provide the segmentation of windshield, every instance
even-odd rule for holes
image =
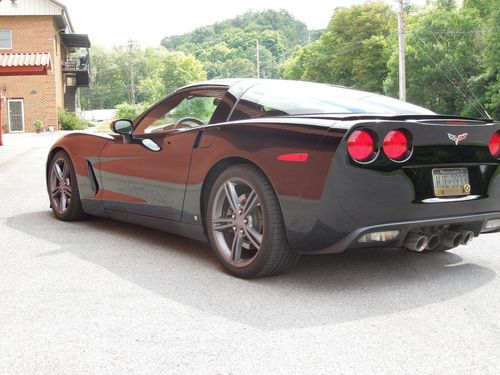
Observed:
[[[269,81],[260,83],[251,88],[243,95],[236,108],[231,119],[236,120],[262,117],[292,115],[321,114],[343,114],[347,113],[360,114],[366,113],[373,114],[411,114],[426,115],[434,113],[424,108],[388,97],[363,91],[315,83],[288,81]]]

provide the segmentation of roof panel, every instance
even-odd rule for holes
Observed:
[[[0,14],[8,16],[23,16],[30,15],[28,16],[47,15],[61,15],[62,11],[65,8],[62,4],[52,0],[37,0],[27,1],[19,1],[15,3],[11,1],[0,1]]]

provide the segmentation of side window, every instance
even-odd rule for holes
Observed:
[[[287,115],[286,112],[262,105],[249,100],[241,99],[237,105],[231,117],[231,121],[250,119],[265,117],[282,116]]]
[[[222,97],[218,105],[218,106],[209,122],[211,124],[215,124],[225,122],[227,121],[232,109],[235,104],[237,100],[236,100],[235,96],[228,92]]]
[[[12,34],[11,30],[4,29],[0,29],[0,49],[12,49]]]
[[[146,114],[139,122],[135,130],[136,133],[147,133],[183,129],[187,129],[205,125],[209,123],[220,101],[226,90],[196,90],[178,94],[160,103]]]

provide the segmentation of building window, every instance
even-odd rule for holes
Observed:
[[[12,34],[11,30],[1,29],[0,30],[0,49],[11,49],[12,47]]]

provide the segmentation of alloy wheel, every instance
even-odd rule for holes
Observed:
[[[53,164],[50,172],[49,183],[50,197],[53,208],[61,215],[66,213],[70,207],[72,191],[71,182],[70,167],[67,161],[63,158],[58,158]]]
[[[216,244],[229,263],[236,267],[244,267],[253,261],[257,255],[262,245],[264,230],[264,220],[260,200],[255,190],[250,183],[241,178],[232,178],[225,181],[219,188],[216,194],[212,211],[212,229]]]

